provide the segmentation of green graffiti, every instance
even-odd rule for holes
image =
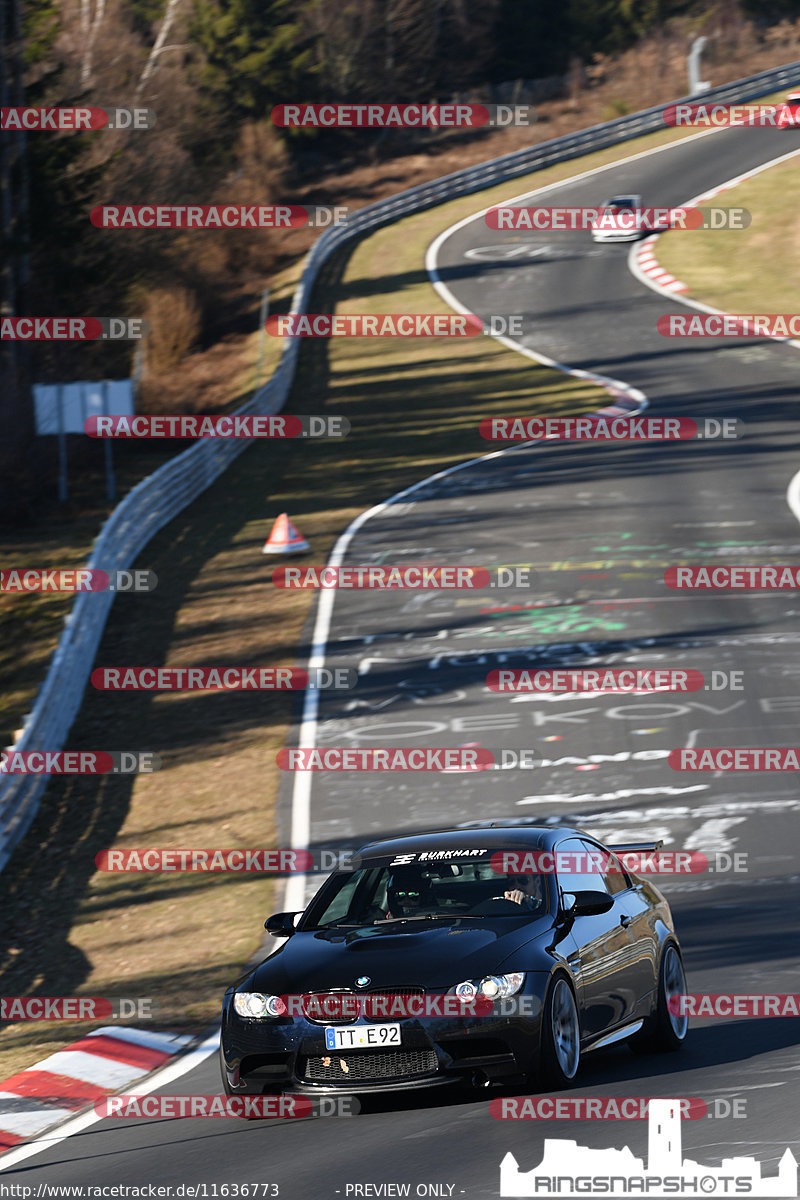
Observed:
[[[588,632],[597,630],[610,631],[618,631],[626,628],[624,622],[612,620],[602,615],[588,615],[581,605],[566,605],[546,610],[529,610],[516,613],[505,613],[489,614],[490,619],[496,620],[511,617],[523,622],[534,632],[544,634],[554,634]]]

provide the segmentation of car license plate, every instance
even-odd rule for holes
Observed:
[[[400,1023],[387,1023],[378,1025],[362,1025],[325,1028],[325,1036],[326,1048],[330,1050],[342,1050],[358,1048],[393,1046],[401,1044]]]

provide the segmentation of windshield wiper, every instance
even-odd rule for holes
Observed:
[[[416,915],[404,917],[388,917],[384,923],[403,921],[405,922],[416,921],[439,920],[461,920],[465,918],[479,919],[483,919],[483,914],[430,914],[426,915]]]

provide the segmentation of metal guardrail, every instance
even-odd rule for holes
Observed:
[[[326,231],[309,251],[290,312],[306,312],[319,268],[347,241],[408,215],[570,159],[664,128],[661,105],[563,136],[458,171],[360,209],[349,222]],[[199,441],[140,482],[115,509],[102,527],[87,566],[109,570],[128,569],[151,538],[218,478],[250,441],[242,439]],[[61,750],[81,704],[114,593],[84,593],[77,598],[65,622],[65,628],[36,702],[13,749]],[[36,775],[0,776],[0,871],[4,867],[35,815],[49,777]],[[671,103],[745,101],[800,84],[800,62],[795,62]],[[273,377],[237,413],[270,414],[280,411],[292,385],[300,341],[289,338]]]

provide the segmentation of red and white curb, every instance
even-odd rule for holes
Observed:
[[[677,279],[661,267],[655,256],[654,245],[659,235],[654,233],[636,245],[636,261],[641,272],[661,290],[671,293],[685,292],[689,290],[686,284]]]
[[[0,1154],[71,1116],[94,1101],[129,1085],[165,1064],[194,1039],[190,1036],[141,1031],[133,1028],[103,1027],[10,1078],[0,1082]]]
[[[641,282],[656,292],[671,294],[687,292],[689,287],[662,269],[655,256],[654,246],[659,237],[670,231],[665,230],[660,233],[655,233],[632,247],[628,259],[629,270]],[[679,207],[695,207],[781,163],[800,155],[800,150],[794,150],[726,181],[714,188],[687,201]],[[721,310],[687,298],[681,298],[681,303],[710,314],[723,314]],[[787,338],[776,338],[775,340],[793,341]]]

